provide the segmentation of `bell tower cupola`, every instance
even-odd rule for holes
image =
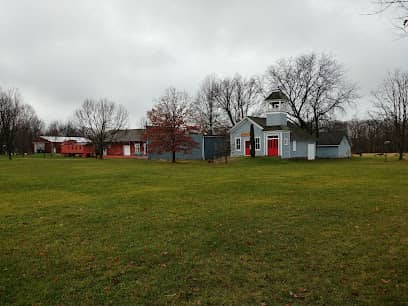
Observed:
[[[266,121],[267,126],[286,126],[287,124],[288,100],[286,96],[279,90],[273,90],[268,96],[265,100],[267,106]]]

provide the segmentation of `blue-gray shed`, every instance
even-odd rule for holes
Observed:
[[[317,144],[317,158],[351,158],[351,143],[345,131],[332,131],[330,132],[320,132]]]
[[[190,153],[176,152],[176,160],[211,160],[223,157],[226,153],[228,149],[228,144],[225,136],[211,136],[203,135],[199,133],[191,134],[192,139],[197,143],[197,147],[193,149]],[[148,156],[149,159],[156,160],[172,160],[172,152],[165,152],[163,153],[150,153]]]

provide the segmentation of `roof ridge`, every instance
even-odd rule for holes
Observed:
[[[252,116],[246,116],[249,118],[253,118],[266,119],[266,117]]]

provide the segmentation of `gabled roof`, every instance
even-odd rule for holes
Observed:
[[[120,130],[115,133],[110,132],[114,134],[111,142],[129,142],[140,141],[144,141],[144,139],[145,129],[128,129],[124,130]]]
[[[74,137],[56,136],[42,136],[38,137],[49,142],[58,143],[62,143],[66,141],[74,141],[80,143],[87,143],[91,142],[90,140],[84,137]]]
[[[319,138],[317,142],[318,147],[319,146],[335,146],[340,145],[341,142],[344,136],[348,141],[348,138],[346,132],[342,131],[332,131],[330,132],[320,132],[319,134]]]

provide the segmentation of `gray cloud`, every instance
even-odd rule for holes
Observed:
[[[267,67],[280,58],[294,56],[311,51],[332,53],[347,67],[350,79],[359,83],[364,95],[357,108],[348,110],[348,118],[357,113],[363,118],[369,106],[369,92],[376,87],[387,71],[397,68],[408,69],[408,39],[397,39],[388,15],[374,16],[363,15],[372,9],[370,0],[347,0],[271,1],[265,0],[243,1],[193,1],[189,0],[137,1],[5,1],[0,0],[0,86],[10,86],[20,88],[25,101],[33,105],[41,117],[47,120],[68,118],[86,97],[107,97],[126,106],[131,114],[132,126],[136,125],[138,121],[152,105],[152,100],[160,95],[167,86],[175,86],[193,93],[206,74],[231,75],[236,72],[248,75],[263,73]]]

